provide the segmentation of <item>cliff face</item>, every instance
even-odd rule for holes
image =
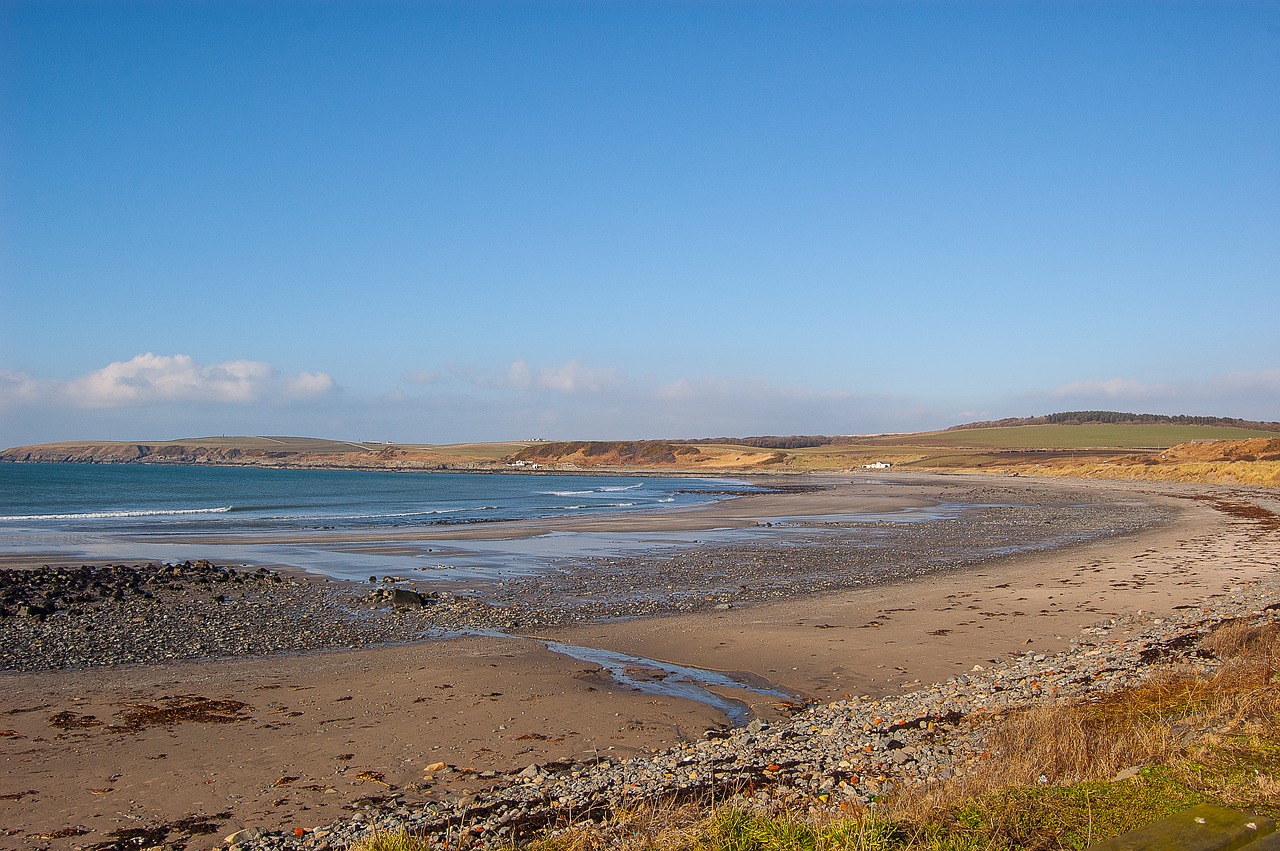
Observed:
[[[279,439],[268,445],[233,445],[231,441],[208,440],[147,443],[119,442],[70,442],[23,446],[0,451],[0,462],[205,465],[419,471],[442,470],[467,471],[574,471],[639,470],[692,471],[700,469],[746,470],[777,464],[784,460],[784,453],[752,448],[698,447],[664,441],[541,443],[531,446],[514,444],[481,453],[467,447],[387,446],[326,443],[324,447],[279,445],[290,439]],[[249,438],[241,442],[269,440]]]
[[[239,466],[338,469],[429,471],[433,470],[488,471],[509,469],[497,452],[487,457],[478,457],[446,448],[373,446],[301,439],[246,439],[218,439],[148,443],[92,441],[55,443],[14,447],[0,452],[0,463],[64,463]]]
[[[55,463],[126,463],[192,465],[208,464],[234,466],[356,468],[418,468],[395,452],[314,453],[256,448],[206,446],[180,443],[149,444],[139,443],[63,443],[17,447],[0,452],[0,462]],[[423,463],[421,469],[437,468],[438,464]]]
[[[19,446],[0,452],[0,461],[13,462],[47,462],[128,463],[141,461],[151,453],[151,447],[138,444],[114,444],[108,445],[80,444],[52,444],[33,446]]]
[[[745,470],[785,463],[788,458],[784,452],[751,447],[698,446],[679,442],[650,440],[646,441],[611,442],[607,441],[545,442],[531,445],[507,457],[506,461],[542,464],[554,469],[582,469],[605,468],[678,470],[711,469]]]

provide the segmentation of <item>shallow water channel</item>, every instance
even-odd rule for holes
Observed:
[[[745,691],[796,705],[803,704],[803,699],[794,693],[747,681],[722,672],[703,669],[602,649],[525,636],[514,636],[494,630],[470,629],[466,630],[429,630],[423,635],[435,639],[470,636],[536,641],[552,652],[602,667],[618,685],[646,694],[690,700],[707,705],[725,714],[731,725],[742,726],[752,720],[753,714],[745,702],[724,696],[710,689],[717,688]]]

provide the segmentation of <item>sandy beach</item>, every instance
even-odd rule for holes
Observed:
[[[597,561],[578,559],[546,592],[515,582],[488,591],[505,612],[523,595],[583,593],[584,575],[631,577],[649,598],[663,575],[685,584],[645,617],[620,618],[618,608],[578,601],[495,636],[472,636],[342,650],[0,674],[0,826],[0,848],[90,848],[126,831],[162,827],[190,838],[191,848],[217,847],[221,836],[247,824],[291,832],[350,815],[360,799],[397,797],[408,804],[474,793],[532,764],[613,760],[699,738],[729,721],[708,704],[621,688],[601,666],[549,651],[548,640],[737,675],[739,681],[813,702],[902,692],[1029,648],[1053,652],[1091,623],[1141,610],[1157,617],[1187,609],[1275,570],[1280,561],[1276,530],[1262,529],[1242,506],[1277,507],[1274,492],[1125,483],[1069,483],[972,477],[903,478],[883,493],[867,496],[853,486],[746,497],[694,511],[526,524],[515,529],[494,524],[465,529],[474,539],[503,539],[555,531],[693,532],[808,519],[782,550],[824,554],[822,563],[764,560],[729,592],[722,576],[713,594],[696,579],[711,566],[760,555],[762,543],[702,547],[683,562],[666,554],[644,567],[643,555],[616,559],[614,575]],[[920,523],[893,547],[931,566],[915,573],[898,563],[825,586],[814,577],[857,573],[847,514],[936,506],[963,498],[1016,507],[988,520],[1025,534],[1015,517],[1067,516],[1089,494],[1121,531],[1068,546],[1060,535],[1033,552],[996,553],[942,540],[987,528],[984,524]],[[711,686],[767,720],[795,711],[798,701],[740,688]],[[400,547],[464,534],[442,529],[426,533],[395,530],[364,542]]]

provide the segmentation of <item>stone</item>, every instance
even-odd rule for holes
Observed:
[[[229,845],[236,845],[257,840],[263,838],[265,832],[262,828],[254,827],[248,827],[233,833],[224,838]]]
[[[416,608],[425,605],[425,601],[423,597],[415,591],[397,588],[391,590],[389,594],[389,600],[394,607],[399,608]]]

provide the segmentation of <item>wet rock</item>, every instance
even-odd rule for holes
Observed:
[[[416,608],[427,604],[427,600],[417,592],[409,589],[401,589],[397,588],[392,590],[390,596],[390,601],[392,605],[398,608]]]

